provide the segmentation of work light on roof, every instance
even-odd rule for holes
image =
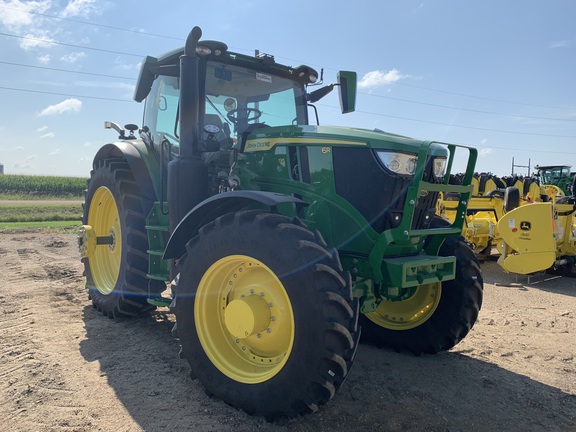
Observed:
[[[206,56],[211,54],[212,52],[212,51],[209,47],[200,45],[199,44],[196,48],[196,53],[201,56]]]

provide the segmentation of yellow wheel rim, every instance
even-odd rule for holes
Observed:
[[[261,383],[275,376],[285,365],[290,355],[294,341],[294,316],[289,297],[283,285],[272,270],[256,259],[242,255],[231,255],[218,260],[207,270],[201,280],[196,294],[194,310],[196,328],[201,345],[211,361],[222,373],[235,381],[250,384]]]
[[[87,224],[92,227],[97,237],[107,237],[112,238],[111,244],[103,244],[97,246],[93,255],[89,259],[91,275],[96,288],[104,295],[110,294],[114,289],[117,282],[120,268],[122,247],[121,240],[121,231],[119,213],[114,197],[109,189],[105,187],[99,187],[95,192],[89,205],[88,218]]]
[[[382,327],[393,330],[408,330],[419,326],[431,317],[435,311],[440,301],[442,288],[440,283],[434,283],[419,286],[414,294],[410,297],[402,301],[390,302],[392,301],[383,301],[375,311],[366,314],[366,317],[376,324]]]

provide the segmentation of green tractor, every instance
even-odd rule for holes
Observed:
[[[536,165],[535,168],[537,171],[534,175],[539,181],[539,182],[549,193],[552,196],[560,195],[561,196],[571,196],[573,193],[573,186],[575,173],[571,173],[571,165],[550,165],[546,166],[540,165]]]
[[[95,157],[84,204],[83,227],[79,239],[89,295],[95,308],[111,318],[135,316],[166,305],[176,314],[174,333],[181,343],[181,353],[207,392],[244,411],[271,419],[312,412],[332,398],[350,372],[362,331],[363,341],[420,354],[449,350],[465,337],[476,321],[482,301],[483,280],[475,255],[460,236],[477,155],[476,149],[408,138],[379,131],[320,126],[314,103],[337,87],[343,113],[354,111],[357,73],[341,70],[336,83],[320,87],[322,79],[312,67],[279,65],[271,55],[251,56],[230,52],[224,42],[200,41],[201,29],[193,28],[184,47],[143,61],[135,94],[136,102],[146,101],[142,126],[105,123],[119,132],[119,140],[101,147]],[[452,224],[434,215],[439,192],[459,195],[459,206]],[[457,150],[465,155],[466,170],[461,185],[447,182]]]

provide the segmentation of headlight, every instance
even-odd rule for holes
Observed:
[[[446,167],[446,163],[447,161],[445,157],[436,157],[434,158],[433,167],[433,172],[434,176],[438,178],[444,176]]]
[[[416,155],[403,153],[387,152],[377,152],[378,157],[384,166],[389,170],[395,173],[402,175],[414,175],[417,163],[417,159]]]

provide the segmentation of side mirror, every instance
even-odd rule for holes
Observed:
[[[357,85],[357,76],[356,72],[350,71],[339,71],[337,77],[339,91],[341,110],[342,114],[352,112],[355,110],[355,105]]]
[[[150,56],[146,56],[141,66],[139,75],[134,94],[134,99],[136,102],[140,102],[144,100],[148,95],[151,89],[153,82],[155,78],[155,73],[151,70],[158,64],[158,59]]]

